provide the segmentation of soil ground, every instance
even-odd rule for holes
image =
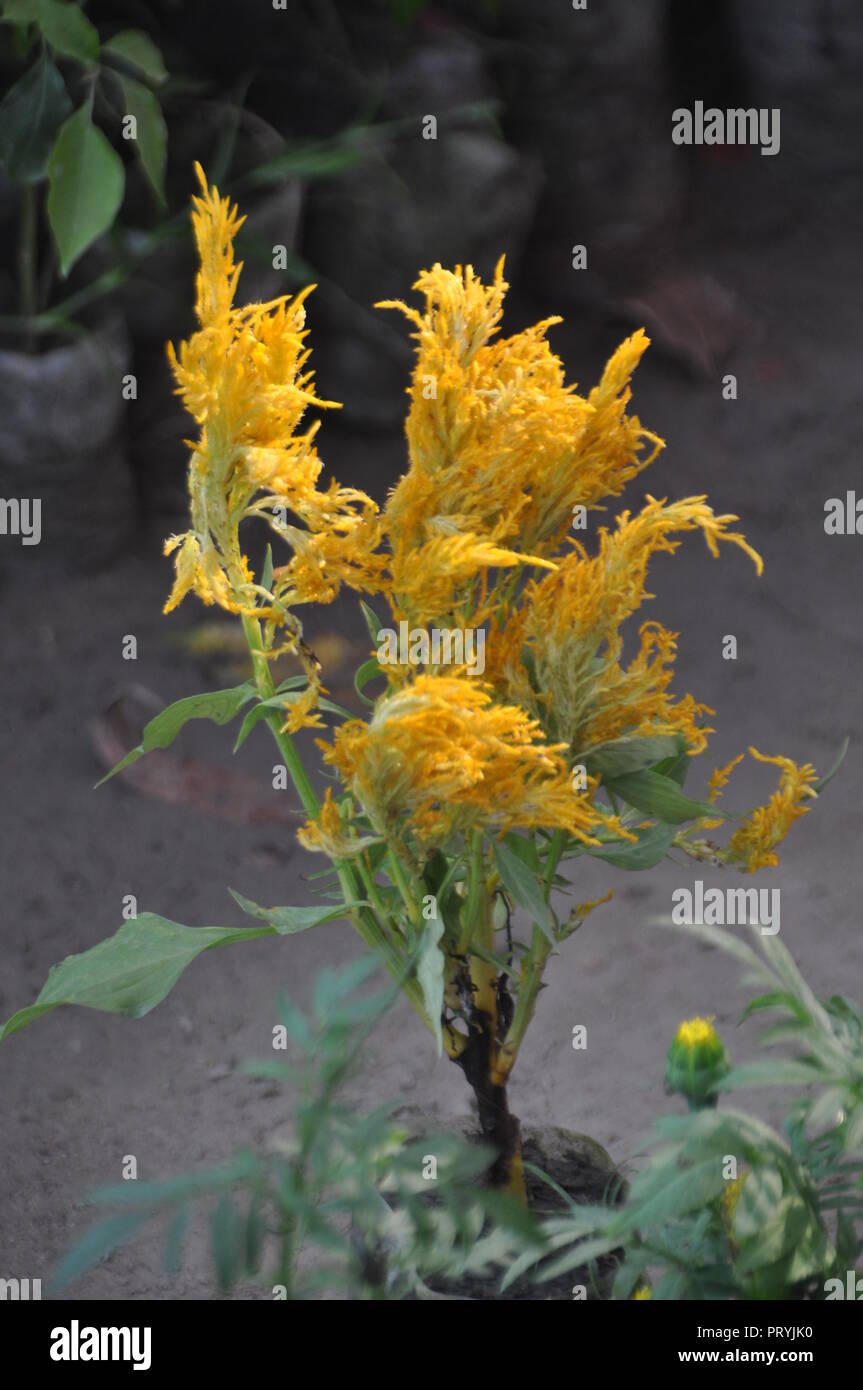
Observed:
[[[764,327],[760,342],[735,354],[739,399],[723,402],[718,380],[694,380],[654,350],[637,373],[634,408],[669,443],[660,463],[626,500],[708,492],[717,511],[735,511],[766,562],[764,578],[731,546],[715,562],[695,537],[653,567],[651,613],[681,635],[677,685],[715,708],[717,733],[693,785],[702,792],[709,770],[750,745],[828,766],[845,734],[855,739],[841,774],[788,840],[781,867],[753,882],[781,889],[781,933],[817,992],[863,995],[860,694],[863,665],[860,613],[861,537],[824,536],[824,500],[863,485],[860,457],[860,208],[848,174],[811,180],[803,196],[729,203],[720,185],[691,244],[691,262],[737,292]],[[33,1000],[53,963],[115,932],[123,899],[191,925],[245,923],[226,891],[231,886],[262,903],[307,902],[315,861],[296,846],[289,824],[229,824],[137,795],[119,778],[99,790],[88,726],[120,687],[139,681],[165,702],[207,687],[207,671],[175,638],[202,619],[191,601],[171,620],[160,615],[170,570],[160,555],[161,528],[149,526],[114,569],[90,577],[38,576],[5,584],[0,607],[3,783],[0,1017]],[[43,1279],[87,1219],[75,1204],[90,1189],[119,1179],[124,1155],[136,1155],[140,1178],[162,1177],[265,1141],[288,1113],[290,1095],[237,1074],[241,1059],[267,1051],[277,991],[300,998],[323,963],[346,961],[358,948],[347,926],[335,924],[304,935],[203,955],[160,1007],[138,1022],[82,1010],[57,1010],[0,1048],[0,1275]],[[578,896],[615,895],[559,953],[513,1080],[510,1103],[522,1117],[593,1135],[626,1167],[654,1116],[675,1104],[662,1089],[665,1051],[678,1021],[695,1013],[714,1014],[735,1060],[752,1051],[754,1028],[736,1026],[745,997],[732,962],[650,922],[669,913],[674,887],[749,881],[670,861],[640,877],[590,862],[579,869]],[[375,1033],[352,1094],[362,1107],[405,1095],[455,1115],[468,1107],[461,1073],[435,1054],[408,1006],[399,1004]],[[212,1296],[205,1248],[194,1242],[180,1276],[166,1277],[155,1242],[143,1240],[100,1267],[72,1290],[79,1298],[196,1298]],[[349,420],[324,426],[321,448],[336,474],[381,496],[402,458],[400,438],[352,434]],[[556,340],[573,377],[589,385],[614,339],[609,327],[571,317]],[[272,754],[262,727],[235,761],[257,783],[261,800],[292,795],[271,790]],[[736,808],[754,805],[773,787],[772,772],[747,761],[726,797]],[[231,767],[227,732],[201,726],[184,736],[182,752]],[[321,615],[323,627],[361,631],[350,599]],[[121,660],[121,639],[130,632],[139,639],[137,664]],[[721,659],[725,634],[738,638],[738,661]],[[587,1051],[571,1048],[574,1025],[587,1025]],[[774,1120],[776,1109],[754,1093],[745,1100]]]

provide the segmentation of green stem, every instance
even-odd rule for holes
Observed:
[[[483,905],[483,896],[486,890],[483,856],[483,832],[475,829],[471,834],[468,868],[469,887],[463,914],[463,924],[458,943],[458,953],[462,955],[467,951],[478,923]]]
[[[347,909],[347,914],[367,946],[378,955],[393,978],[398,980],[405,994],[432,1035],[435,1031],[425,1009],[421,987],[415,978],[405,979],[405,957],[390,939],[373,911],[364,906]],[[265,720],[289,772],[308,816],[313,819],[320,810],[320,802],[290,734],[283,730],[278,710],[268,710]],[[252,660],[256,687],[262,700],[270,699],[276,693],[266,654],[263,649],[259,622],[245,614],[241,620]],[[349,861],[334,861],[345,904],[355,903],[363,897],[362,869],[358,876]]]
[[[394,848],[390,848],[387,858],[387,863],[391,877],[403,900],[409,921],[413,927],[418,928],[421,923],[419,900],[422,895],[418,886],[409,882],[397,852]]]

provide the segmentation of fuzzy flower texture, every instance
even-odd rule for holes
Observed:
[[[470,830],[562,829],[586,845],[636,838],[599,796],[599,780],[573,777],[575,767],[612,740],[678,734],[692,756],[705,750],[712,711],[688,694],[672,693],[677,635],[653,620],[641,623],[633,656],[624,662],[622,628],[648,598],[647,571],[653,554],[674,552],[687,532],[700,531],[713,557],[729,542],[763,566],[729,515],[716,515],[701,495],[670,502],[648,496],[640,512],[622,511],[589,548],[573,536],[573,516],[600,510],[653,462],[664,443],[628,412],[631,376],[649,342],[641,329],[621,343],[590,393],[580,396],[548,342],[549,318],[509,338],[499,333],[506,288],[501,260],[489,285],[468,268],[424,270],[415,283],[422,307],[387,302],[411,323],[417,348],[406,427],[409,467],[382,508],[358,489],[319,485],[322,466],[307,409],[334,406],[316,397],[305,344],[305,301],[310,289],[263,304],[234,306],[239,270],[233,247],[242,218],[197,169],[202,194],[193,201],[193,224],[200,260],[196,289],[197,331],[169,356],[183,401],[199,427],[189,467],[190,530],[167,541],[177,574],[165,611],[173,610],[190,591],[254,624],[265,659],[292,650],[305,666],[309,687],[285,709],[286,730],[320,724],[318,667],[303,640],[298,607],[332,602],[343,585],[386,601],[393,622],[424,628],[486,629],[486,668],[482,679],[459,667],[386,666],[387,687],[366,720],[348,720],[322,748],[350,795],[339,807],[329,794],[320,815],[300,831],[303,844],[341,858],[363,850],[371,829],[419,863],[433,849]],[[750,752],[781,767],[780,788],[714,855],[751,870],[776,863],[776,847],[813,794],[814,769]],[[240,526],[260,517],[290,550],[288,561],[256,577],[241,546]],[[713,775],[711,801],[721,794],[731,766]],[[698,857],[707,841],[690,841],[686,831],[679,845]],[[692,830],[719,824],[707,818]]]

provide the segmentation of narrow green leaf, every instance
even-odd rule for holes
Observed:
[[[735,1067],[721,1082],[722,1091],[760,1086],[783,1086],[810,1085],[816,1081],[823,1082],[829,1080],[818,1069],[803,1062],[788,1058],[765,1058]]]
[[[354,685],[357,692],[365,704],[369,706],[374,706],[376,701],[367,697],[364,692],[365,688],[373,679],[384,674],[375,656],[362,663],[354,676]]]
[[[593,856],[622,869],[635,871],[652,868],[665,857],[669,850],[675,834],[675,827],[664,824],[655,824],[636,830],[638,838],[637,843],[622,841],[597,847],[587,846],[587,853]]]
[[[49,184],[47,211],[60,256],[61,273],[65,277],[82,254],[112,225],[123,198],[125,175],[123,163],[102,132],[91,123],[92,98],[63,123],[48,162]]]
[[[793,1013],[800,1024],[806,1025],[811,1024],[812,1020],[807,1012],[800,1003],[789,991],[774,991],[754,998],[747,1004],[740,1018],[740,1023],[755,1012],[767,1009],[784,1007]]]
[[[273,559],[272,546],[268,543],[266,548],[265,559],[260,581],[263,588],[269,591],[271,589],[273,577]]]
[[[225,1193],[216,1205],[211,1221],[211,1247],[218,1286],[222,1293],[227,1293],[236,1281],[242,1267],[244,1251],[244,1232],[229,1193]]]
[[[150,1210],[124,1211],[109,1217],[93,1225],[67,1254],[63,1256],[52,1273],[49,1285],[50,1291],[55,1292],[90,1270],[128,1241],[152,1215]]]
[[[175,1212],[170,1221],[166,1232],[164,1258],[166,1272],[172,1275],[176,1274],[181,1266],[183,1243],[188,1223],[188,1208],[182,1205]]]
[[[266,1229],[262,1206],[260,1189],[256,1189],[251,1196],[245,1226],[245,1256],[244,1261],[245,1269],[251,1273],[256,1272],[260,1264],[263,1251]]]
[[[650,769],[638,771],[607,779],[603,785],[639,811],[670,824],[676,824],[706,816],[730,819],[733,814],[709,803],[690,800],[681,791],[677,783],[671,778]]]
[[[99,786],[136,761],[147,752],[168,747],[187,722],[194,719],[206,719],[223,726],[235,717],[243,706],[256,696],[255,688],[247,682],[235,687],[183,698],[164,709],[145,726],[141,743],[131,750],[96,786]]]
[[[148,80],[158,85],[167,80],[168,74],[160,51],[145,32],[138,30],[124,30],[114,36],[102,45],[102,56],[118,58],[135,68]]]
[[[360,607],[372,642],[377,649],[379,641],[379,634],[381,630],[381,621],[367,603],[360,599]]]
[[[53,967],[35,1003],[13,1015],[0,1032],[0,1043],[38,1017],[62,1005],[77,1005],[137,1018],[143,1016],[163,1000],[188,965],[203,951],[219,946],[276,934],[276,927],[238,929],[213,927],[190,928],[151,913],[144,913],[124,923],[115,935],[85,952],[67,957],[62,963]]]
[[[328,922],[348,918],[351,909],[369,905],[365,900],[331,906],[305,906],[301,907],[285,906],[269,908],[261,907],[232,889],[228,889],[231,895],[243,911],[256,918],[269,923],[279,935],[294,934]]]
[[[846,736],[841,746],[838,756],[826,774],[825,774],[815,783],[813,788],[816,793],[820,793],[829,783],[835,776],[841,767],[847,753],[850,743],[850,738]]]
[[[504,886],[514,899],[529,915],[532,921],[537,924],[549,940],[554,942],[553,921],[550,910],[543,897],[542,890],[535,875],[519,856],[503,841],[495,841],[493,848],[496,865]]]
[[[43,52],[33,66],[6,94],[0,106],[0,159],[10,180],[16,183],[34,183],[44,178],[47,172],[48,161],[60,127],[71,112],[72,105],[60,72]]]
[[[686,748],[680,736],[653,736],[643,737],[623,738],[611,741],[591,751],[583,760],[589,772],[606,779],[652,767],[664,759],[677,758]]]

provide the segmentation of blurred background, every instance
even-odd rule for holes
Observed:
[[[21,0],[0,10],[0,498],[41,498],[41,544],[0,534],[1,1016],[32,1000],[54,960],[93,945],[118,927],[123,897],[191,926],[238,920],[228,886],[265,903],[303,901],[316,864],[295,845],[296,808],[271,788],[271,754],[261,733],[234,763],[224,731],[190,728],[177,748],[94,793],[93,782],[137,739],[142,722],[169,700],[244,678],[232,626],[190,600],[168,620],[160,612],[172,580],[161,539],[184,526],[187,419],[174,395],[163,346],[190,331],[195,263],[187,216],[195,159],[248,216],[239,241],[241,302],[316,283],[309,319],[319,395],[345,403],[322,422],[319,450],[331,474],[382,499],[405,465],[403,423],[412,351],[403,321],[372,309],[377,299],[407,296],[421,267],[469,262],[486,275],[504,252],[509,293],[503,331],[561,313],[551,341],[585,392],[622,336],[644,324],[653,344],[635,377],[633,409],[669,446],[622,502],[707,492],[716,510],[736,512],[767,566],[761,580],[737,551],[716,562],[695,542],[656,564],[651,614],[681,634],[677,686],[717,709],[709,770],[749,745],[828,767],[846,733],[853,741],[843,771],[758,885],[782,887],[782,933],[817,992],[861,994],[859,734],[863,653],[859,617],[861,537],[824,534],[824,502],[863,485],[860,449],[863,13],[859,0],[592,0],[581,10],[564,0],[285,0],[133,0],[85,5],[91,31],[39,36]],[[268,1046],[274,987],[301,994],[319,965],[356,950],[346,926],[198,961],[166,1002],[141,1022],[60,1010],[0,1049],[0,1272],[40,1278],[81,1225],[73,1204],[87,1188],[117,1179],[123,1154],[137,1154],[142,1177],[217,1159],[274,1129],[283,1100],[270,1087],[235,1076],[237,1061]],[[658,1105],[665,1048],[680,1016],[715,1013],[736,1053],[737,988],[731,967],[648,926],[692,878],[691,866],[669,863],[642,879],[595,863],[582,872],[585,899],[614,886],[615,898],[560,956],[512,1087],[516,1113],[594,1134],[624,1165]],[[446,1114],[467,1107],[461,1076],[435,1059],[404,1007],[377,1033],[356,1097],[370,1103],[423,1087]],[[774,157],[748,145],[675,146],[671,112],[694,105],[780,109],[782,146]],[[170,1284],[152,1251],[135,1249],[89,1276],[80,1293],[115,1298],[202,1296],[206,1261]],[[309,617],[308,631],[336,700],[351,701],[351,673],[367,647],[353,595]],[[92,188],[65,187],[54,161],[59,130],[81,110]],[[753,806],[773,788],[753,766],[736,781],[737,806]],[[588,1052],[570,1048],[574,1024],[588,1024]],[[139,140],[122,139],[121,115],[137,114]],[[726,634],[738,637],[738,660],[721,659]],[[122,659],[126,636],[137,637],[137,661]]]

